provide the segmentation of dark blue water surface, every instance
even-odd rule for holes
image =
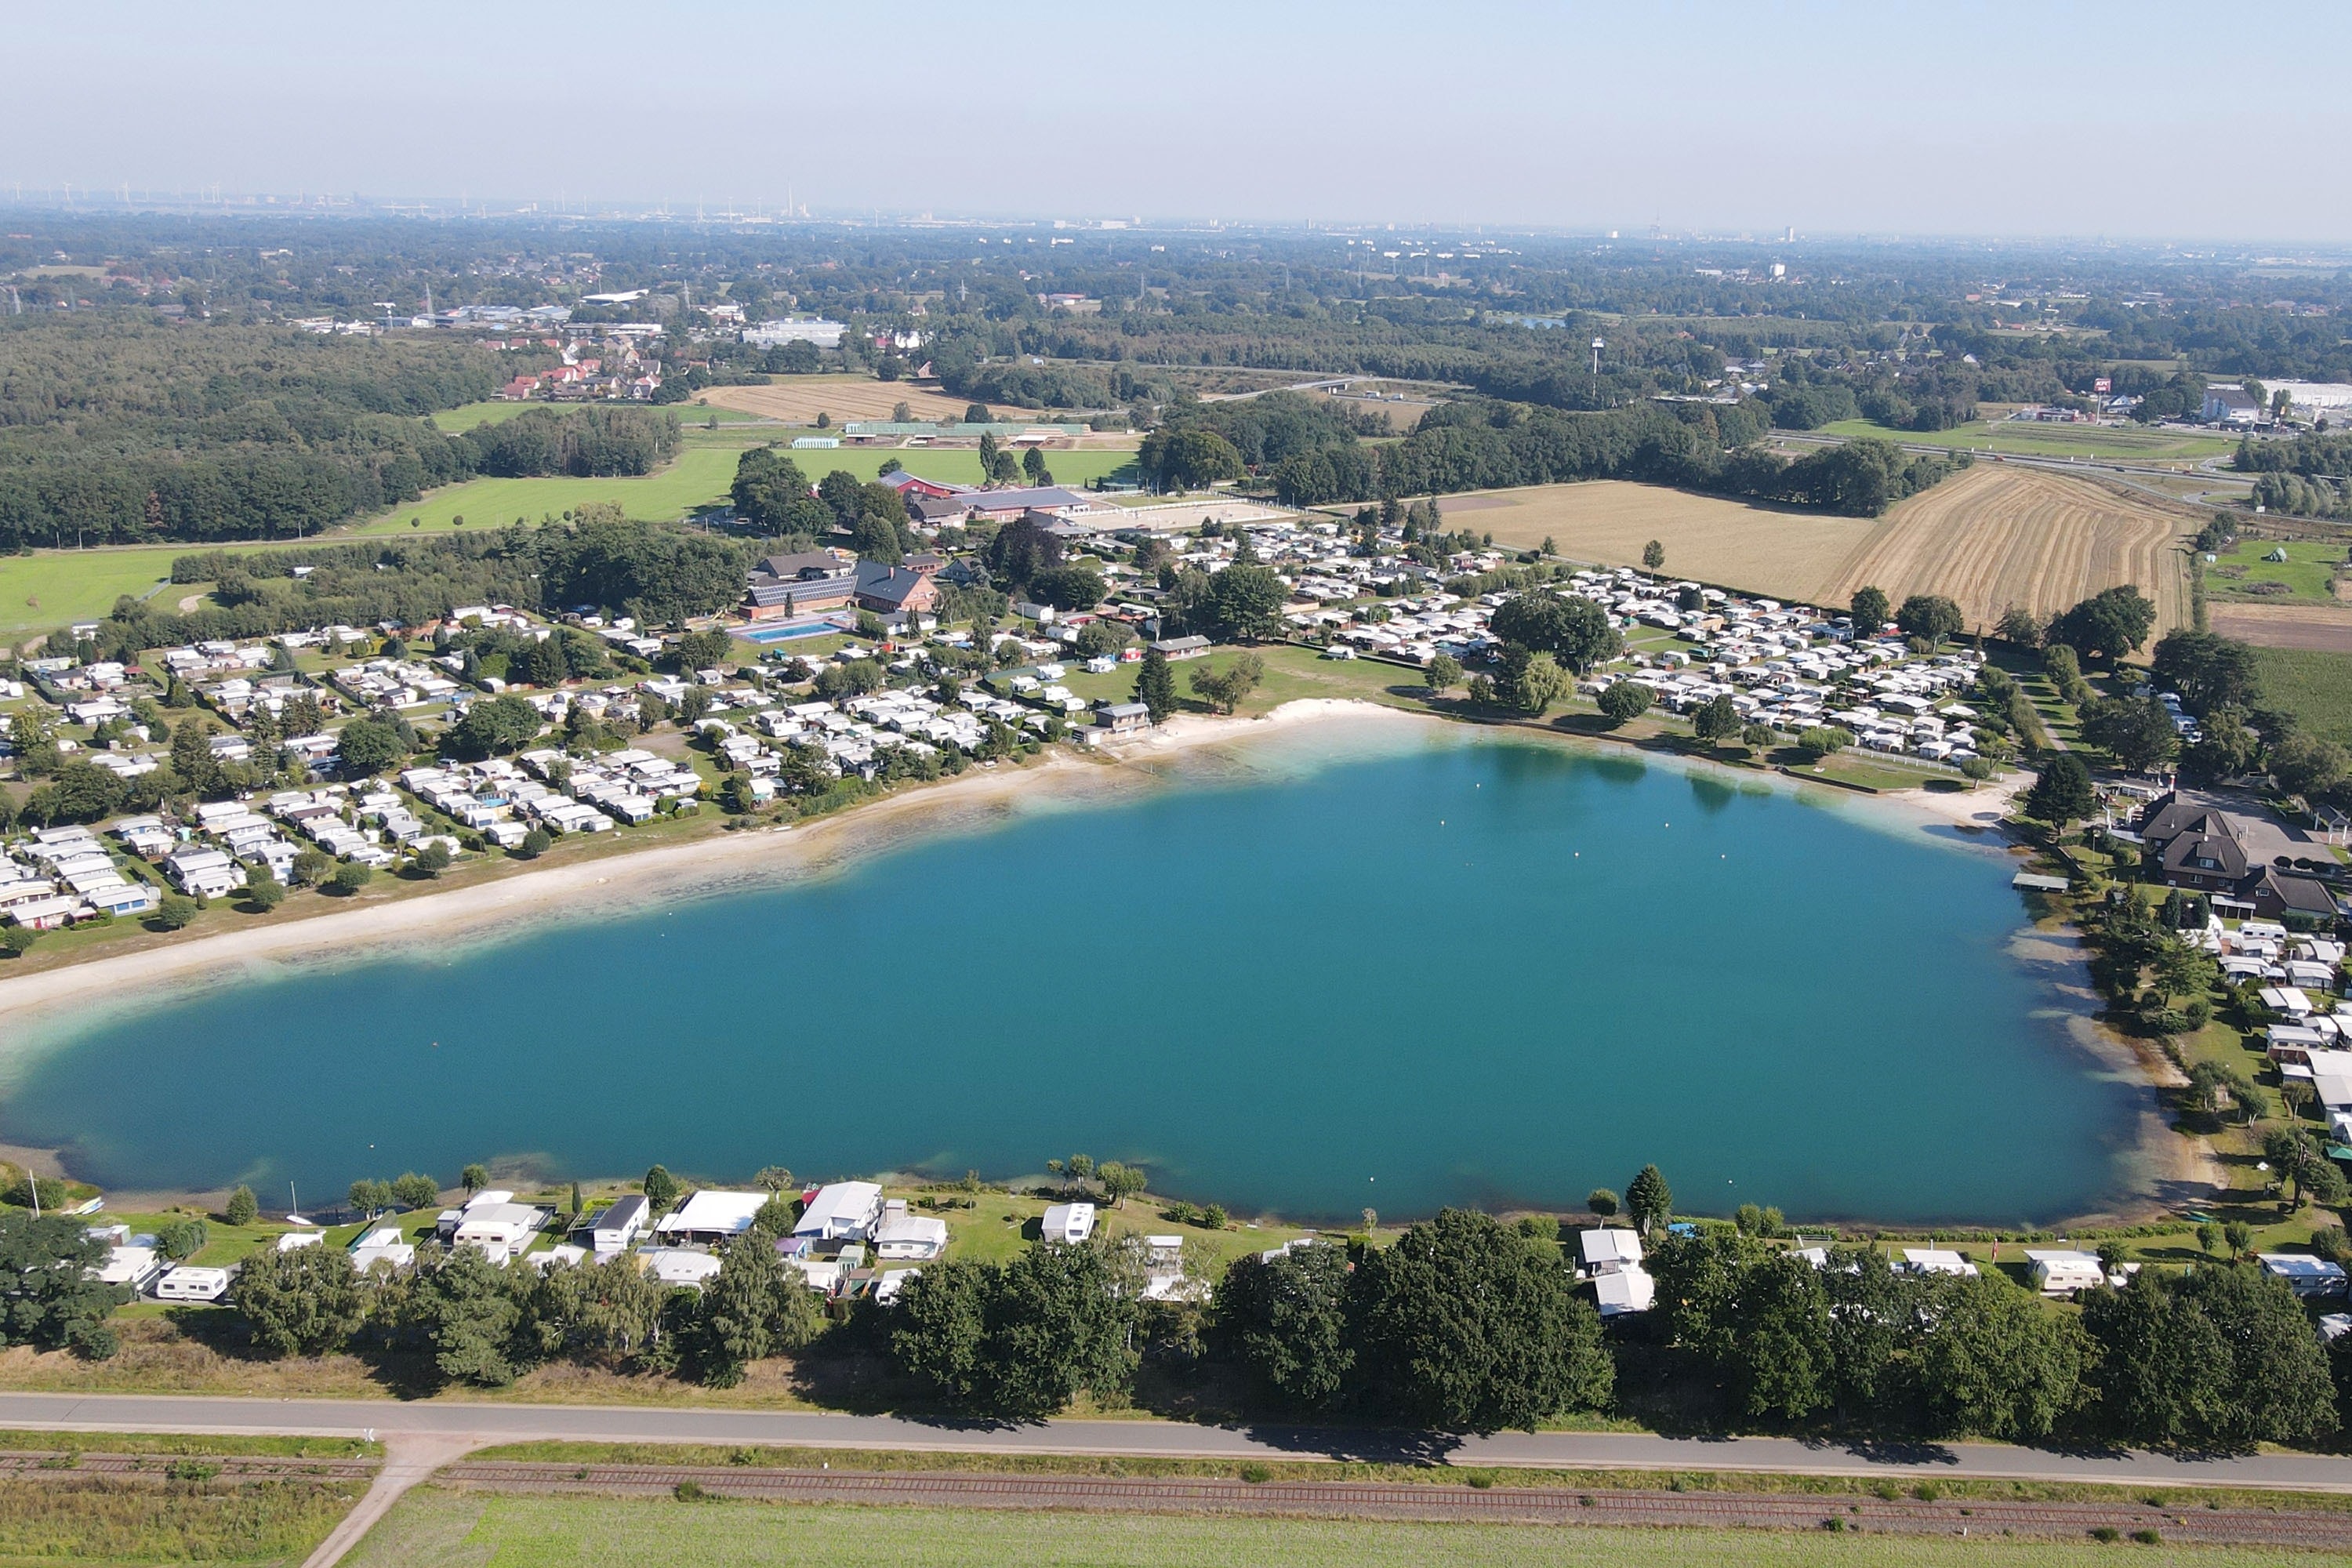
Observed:
[[[2012,1221],[2082,1214],[2117,1194],[2142,1094],[2069,1041],[2048,981],[2008,951],[2024,919],[2004,863],[1779,794],[1564,748],[1446,739],[1302,766],[1298,759],[880,851],[831,878],[729,894],[495,942],[457,935],[428,955],[295,972],[113,1016],[34,1055],[0,1101],[0,1136],[61,1150],[75,1174],[114,1187],[341,1191],[352,1178],[514,1157],[550,1177],[623,1175],[652,1163],[717,1179],[782,1163],[804,1176],[899,1171],[1015,1176],[1076,1149],[1146,1165],[1157,1190],[1309,1218],[1424,1213],[1448,1202],[1570,1207],[1655,1160],[1693,1210],[1776,1203],[1796,1216]]]

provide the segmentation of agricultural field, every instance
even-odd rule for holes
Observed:
[[[730,409],[793,425],[811,425],[821,411],[837,423],[851,419],[888,420],[897,403],[905,402],[916,420],[961,420],[970,402],[938,392],[859,375],[819,374],[804,376],[776,376],[768,385],[713,387],[697,395],[690,405]],[[1014,421],[1030,416],[1021,410],[1005,410],[1002,416]]]
[[[2317,605],[2263,604],[2209,599],[2209,620],[2211,631],[2261,647],[2281,648],[2313,649],[2352,654],[2352,604],[2332,608]]]
[[[2306,647],[2261,647],[2256,654],[2264,704],[2292,713],[2305,732],[2352,747],[2352,651],[2329,651]]]
[[[2165,465],[2187,464],[2235,451],[2236,442],[2225,437],[2156,429],[2137,426],[2070,426],[1983,418],[1940,433],[1895,430],[1863,418],[1824,426],[1822,434],[1852,438],[1865,437],[1983,452]]]
[[[1452,1564],[1534,1568],[1677,1568],[1695,1563],[1741,1563],[1755,1568],[2072,1568],[2124,1558],[2149,1568],[2247,1568],[2304,1559],[2280,1551],[1873,1534],[1573,1527],[1520,1523],[1452,1523],[734,1502],[481,1494],[427,1485],[404,1498],[345,1561],[354,1568],[449,1568],[495,1563],[499,1568],[582,1568],[689,1562],[715,1568],[856,1562],[870,1568],[950,1568],[1018,1562],[1034,1568],[1204,1568],[1210,1564],[1276,1562],[1302,1568],[1446,1568]]]
[[[1958,602],[1969,626],[1988,626],[2012,605],[2047,617],[2106,587],[2132,583],[2157,602],[2159,630],[2188,624],[2189,602],[2185,536],[2200,521],[2082,479],[2039,470],[1981,464],[1899,504],[1872,528],[1870,538],[1809,596],[1816,603],[1843,605],[1859,587],[1875,584],[1897,602],[1914,593],[1939,593]]]
[[[1639,565],[1646,542],[1657,539],[1665,548],[1665,571],[1760,594],[1811,602],[1883,524],[1879,521],[1774,507],[1626,481],[1596,480],[1442,498],[1439,506],[1450,528],[1492,533],[1497,543],[1521,549],[1536,548],[1548,537],[1566,558],[1611,565]]]

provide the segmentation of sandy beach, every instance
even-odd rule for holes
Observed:
[[[13,1043],[79,1007],[116,1003],[158,988],[219,984],[278,965],[356,959],[425,941],[624,912],[652,900],[818,875],[855,855],[917,835],[998,821],[1022,800],[1081,800],[1157,784],[1152,772],[1120,765],[1337,720],[1414,721],[1412,715],[1367,703],[1316,700],[1288,703],[1258,719],[1181,716],[1154,732],[1100,747],[1096,756],[1055,752],[1025,767],[974,768],[955,778],[901,792],[813,822],[729,832],[562,865],[518,868],[495,880],[373,902],[175,941],[0,979],[0,1019]]]

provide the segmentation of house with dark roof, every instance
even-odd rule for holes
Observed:
[[[821,550],[769,556],[757,563],[751,572],[741,608],[747,618],[754,622],[826,613],[845,607],[856,595],[858,588],[857,564],[831,551]]]
[[[2205,891],[2248,908],[2263,918],[2277,919],[2291,914],[2328,921],[2337,917],[2335,897],[2319,879],[2292,871],[2284,855],[2262,860],[2265,840],[2275,848],[2276,831],[2257,819],[2242,819],[2210,802],[2174,792],[2155,802],[2138,829],[2142,843],[2157,858],[2166,886]]]
[[[856,564],[855,599],[859,608],[887,616],[928,613],[936,609],[940,594],[929,574],[906,566],[895,566],[883,563],[861,561]]]

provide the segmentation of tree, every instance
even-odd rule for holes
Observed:
[[[413,1319],[431,1347],[436,1369],[446,1380],[486,1387],[502,1386],[512,1382],[520,1369],[518,1333],[523,1323],[518,1282],[478,1247],[463,1245],[417,1272],[409,1305]]]
[[[2288,735],[2271,747],[2270,772],[2282,790],[2292,795],[2313,796],[2342,784],[2352,772],[2352,755],[2334,742],[2302,735]]]
[[[1211,575],[1205,612],[1221,637],[1230,640],[1270,640],[1282,637],[1281,610],[1288,591],[1273,569],[1265,565],[1236,563]]]
[[[486,1188],[490,1182],[490,1174],[486,1165],[478,1162],[467,1163],[461,1170],[457,1184],[469,1195]]]
[[[1213,430],[1191,426],[1152,431],[1146,436],[1138,453],[1138,468],[1147,484],[1155,489],[1191,489],[1240,478],[1246,468],[1238,449],[1223,436]]]
[[[1124,623],[1114,619],[1101,618],[1089,622],[1079,630],[1075,649],[1083,658],[1092,658],[1116,656],[1133,641],[1133,634]]]
[[[193,923],[199,912],[199,907],[194,898],[176,893],[165,893],[161,897],[154,918],[158,925],[168,931],[179,931]]]
[[[1729,694],[1719,694],[1695,710],[1692,716],[1694,731],[1698,738],[1713,744],[1739,733],[1743,724],[1742,717]]]
[[[331,875],[335,863],[334,857],[315,846],[306,846],[298,851],[289,868],[289,878],[294,887],[316,887]]]
[[[191,1216],[175,1216],[160,1222],[155,1228],[158,1251],[165,1258],[176,1262],[187,1259],[202,1250],[208,1239],[208,1227],[203,1219]]]
[[[2082,656],[2115,661],[2141,647],[2155,625],[2157,606],[2130,584],[2107,588],[2054,617],[2046,633],[2048,640],[2074,647]]]
[[[1262,1383],[1281,1403],[1304,1412],[1320,1411],[1336,1404],[1355,1358],[1348,1316],[1349,1254],[1337,1246],[1318,1245],[1286,1249],[1270,1260],[1252,1255],[1237,1259],[1220,1282],[1213,1296],[1216,1331],[1224,1354]]]
[[[362,1178],[352,1183],[346,1194],[349,1205],[372,1218],[389,1206],[393,1200],[390,1184],[379,1179]]]
[[[1630,1184],[1626,1193],[1626,1210],[1636,1229],[1645,1234],[1654,1231],[1667,1223],[1671,1216],[1673,1192],[1655,1164],[1645,1164]]]
[[[338,769],[345,778],[370,778],[405,761],[410,753],[401,733],[400,726],[393,721],[364,716],[352,720],[338,734],[336,755]]]
[[[1572,690],[1573,680],[1549,655],[1536,656],[1518,645],[1505,645],[1496,687],[1505,700],[1522,713],[1538,717]]]
[[[1424,684],[1433,696],[1441,696],[1461,682],[1464,673],[1462,664],[1453,656],[1440,653],[1434,656],[1424,668]]]
[[[1572,1295],[1555,1252],[1481,1213],[1448,1208],[1407,1230],[1393,1246],[1366,1254],[1349,1283],[1352,1314],[1367,1394],[1382,1408],[1419,1424],[1447,1430],[1489,1431],[1533,1426],[1565,1410],[1601,1407],[1613,1394],[1613,1370],[1593,1307]]]
[[[1620,1210],[1620,1200],[1615,1191],[1603,1187],[1597,1187],[1589,1194],[1587,1203],[1588,1209],[1596,1215],[1604,1219],[1615,1215]]]
[[[115,1308],[130,1300],[129,1289],[100,1283],[92,1274],[106,1260],[107,1247],[88,1234],[79,1218],[0,1211],[0,1342],[53,1349],[69,1346],[88,1359],[106,1359],[119,1345],[108,1319]]]
[[[1864,586],[1854,593],[1850,603],[1850,613],[1856,633],[1864,636],[1874,636],[1882,630],[1891,613],[1890,599],[1883,590],[1875,586]]]
[[[1965,623],[1958,606],[1948,597],[1930,595],[1915,595],[1906,598],[1895,612],[1895,620],[1905,636],[1921,638],[1932,645],[1938,644],[1958,634]]]
[[[679,639],[675,651],[680,670],[698,670],[722,665],[734,655],[734,639],[722,626],[685,633]]]
[[[2078,754],[2068,751],[2051,755],[2025,798],[2025,814],[2063,832],[2069,823],[2087,816],[2095,805],[2088,769]]]
[[[1177,694],[1171,668],[1167,658],[1155,647],[1146,649],[1137,669],[1133,700],[1145,705],[1153,726],[1160,725],[1177,708]]]
[[[762,1190],[776,1194],[788,1194],[796,1190],[793,1173],[789,1168],[778,1165],[769,1165],[761,1168],[753,1177],[753,1184]]]
[[[373,878],[373,868],[355,862],[346,862],[337,867],[331,879],[332,891],[346,897],[354,895],[365,888]]]
[[[447,845],[435,840],[425,845],[415,853],[413,862],[415,868],[428,879],[436,879],[451,865],[453,858]]]
[[[558,688],[571,674],[562,637],[553,634],[534,642],[524,652],[520,661],[520,674],[532,685],[545,689]]]
[[[553,837],[544,826],[535,825],[525,834],[516,851],[524,858],[537,858],[553,846]]]
[[[2179,736],[2168,710],[2153,697],[2094,699],[2078,708],[2082,739],[2110,752],[2121,767],[2132,772],[2150,772],[2171,761],[2179,752]]]
[[[460,760],[474,761],[517,751],[539,735],[544,724],[541,714],[529,700],[509,693],[470,703],[461,719],[444,734],[442,747],[448,754]]]
[[[1580,676],[1620,654],[1623,638],[1599,605],[1580,595],[1567,596],[1539,591],[1517,594],[1497,606],[1490,621],[1490,631],[1501,641],[1555,655],[1559,662]]]
[[[2074,1322],[1999,1277],[1939,1279],[1928,1330],[1919,1352],[1921,1384],[1932,1415],[1942,1431],[2002,1441],[2027,1441],[2045,1437],[2078,1401],[2084,1346]]]
[[[2200,1267],[2188,1274],[2165,1276],[2145,1269],[2121,1289],[2100,1289],[2084,1296],[2082,1322],[2092,1347],[2091,1381],[2099,1393],[2101,1414],[2116,1436],[2154,1447],[2245,1452],[2260,1443],[2305,1443],[2330,1434],[2339,1424],[2328,1365],[2302,1308],[2284,1282],[2243,1265]]]
[[[2214,634],[2183,629],[2167,633],[2154,647],[2149,677],[2158,687],[2178,692],[2185,710],[2201,718],[2225,707],[2247,710],[2261,700],[2261,677],[2253,650],[2249,645]]]
[[[257,1200],[249,1186],[240,1184],[232,1193],[225,1206],[224,1216],[226,1223],[234,1226],[247,1226],[254,1224],[258,1213]]]
[[[1025,450],[1022,458],[1022,467],[1026,482],[1032,486],[1045,486],[1053,483],[1053,477],[1047,468],[1042,448],[1033,446]]]
[[[1143,1170],[1115,1161],[1107,1161],[1097,1170],[1097,1176],[1106,1199],[1113,1207],[1122,1206],[1126,1199],[1145,1190],[1147,1179]]]
[[[1243,653],[1236,656],[1220,670],[1204,664],[1195,668],[1189,680],[1193,693],[1207,701],[1213,710],[1231,715],[1262,679],[1264,664],[1255,654]]]
[[[240,1313],[255,1343],[278,1356],[316,1356],[341,1348],[366,1316],[364,1289],[348,1253],[337,1247],[316,1245],[287,1250],[264,1248],[250,1255],[238,1270],[230,1290],[229,1304]]]
[[[1652,706],[1655,699],[1655,691],[1646,684],[1630,679],[1620,679],[1613,682],[1601,692],[1597,700],[1601,713],[1613,721],[1621,724],[1641,715]]]
[[[1661,570],[1665,563],[1665,552],[1662,542],[1653,539],[1646,543],[1643,551],[1642,563],[1645,569],[1654,572]]]
[[[2005,609],[1996,624],[1994,636],[2016,647],[2030,649],[2042,646],[2044,629],[2039,618],[2027,609],[2013,605]]]
[[[807,477],[793,459],[772,446],[748,449],[740,455],[730,494],[739,516],[765,534],[817,533],[824,526],[824,509],[812,499]]]
[[[641,1188],[653,1209],[657,1212],[667,1210],[678,1200],[681,1190],[679,1184],[662,1165],[656,1164],[649,1168],[641,1184]]]
[[[698,1314],[696,1356],[703,1381],[718,1388],[736,1385],[750,1364],[772,1352],[772,1328],[783,1291],[801,1287],[788,1282],[772,1237],[755,1229],[726,1248],[719,1268],[705,1289]]]
[[[405,1209],[419,1210],[438,1205],[440,1195],[439,1184],[427,1175],[413,1172],[404,1173],[391,1183],[392,1201]]]
[[[964,1407],[979,1402],[983,1373],[982,1349],[987,1334],[986,1316],[995,1272],[986,1266],[953,1258],[924,1268],[903,1287],[891,1314],[887,1348],[895,1365],[952,1406]]]
[[[1746,723],[1740,733],[1742,744],[1752,752],[1760,752],[1778,743],[1779,734],[1769,724],[1759,721]]]
[[[1088,611],[1100,603],[1107,590],[1102,574],[1090,565],[1070,564],[1046,568],[1034,574],[1029,581],[1029,593],[1038,601],[1063,611]]]

